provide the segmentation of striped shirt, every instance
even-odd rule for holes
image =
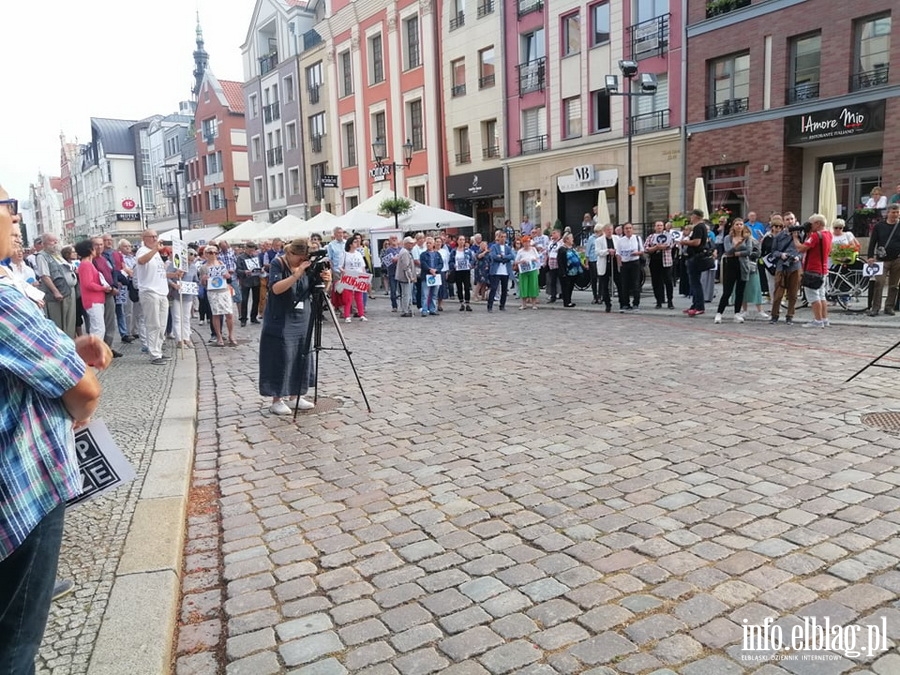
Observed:
[[[0,277],[0,422],[0,560],[7,558],[50,511],[81,492],[81,483],[75,450],[72,422],[61,401],[62,394],[77,384],[84,375],[86,366],[75,350],[74,342],[45,317],[41,311],[4,277]]]

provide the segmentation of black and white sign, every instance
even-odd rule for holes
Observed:
[[[140,222],[141,218],[140,213],[117,213],[115,218],[119,221],[126,222]]]
[[[322,175],[320,178],[320,187],[338,188],[338,175]]]
[[[881,131],[885,130],[885,101],[879,100],[857,105],[851,105],[808,113],[785,118],[786,140],[788,145],[813,141],[834,139]]]
[[[862,271],[864,277],[874,277],[879,276],[883,274],[884,262],[875,262],[873,263],[868,263],[864,266]]]
[[[390,165],[381,165],[375,167],[369,171],[369,175],[374,178],[383,178],[390,175],[392,169]]]
[[[135,478],[135,471],[113,440],[103,420],[94,420],[86,427],[75,432],[75,447],[83,488],[82,493],[66,503],[69,507],[82,503]]]

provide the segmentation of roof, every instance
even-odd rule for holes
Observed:
[[[245,105],[242,86],[243,87],[242,83],[234,81],[220,80],[219,83],[221,86],[227,101],[227,104],[231,112],[245,114]]]
[[[105,155],[135,155],[134,138],[131,129],[132,125],[137,124],[136,120],[123,120],[91,117],[92,133],[96,133],[102,143]]]

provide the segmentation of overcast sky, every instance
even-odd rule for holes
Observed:
[[[66,0],[6,0],[0,13],[3,32],[0,42],[0,62],[3,74],[4,110],[0,118],[0,182],[12,196],[27,200],[29,184],[36,181],[39,170],[54,176],[59,174],[60,130],[70,142],[86,142],[90,137],[90,117],[133,119],[176,112],[178,101],[190,99],[195,41],[196,12],[198,8],[211,69],[219,79],[243,81],[240,47],[244,40],[254,5],[252,0],[160,0],[139,3],[128,0],[88,0],[73,2]]]

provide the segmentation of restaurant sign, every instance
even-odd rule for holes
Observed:
[[[851,105],[793,116],[786,118],[786,144],[791,145],[814,141],[838,139],[884,130],[885,105],[883,100],[856,105]]]

